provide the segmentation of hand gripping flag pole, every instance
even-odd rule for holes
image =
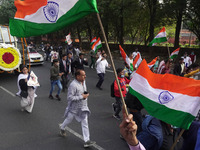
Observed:
[[[111,64],[113,68],[114,73],[118,87],[122,101],[126,115],[128,116],[128,113],[124,98],[122,92],[119,82],[117,75],[116,70],[112,56],[109,46],[107,40],[104,29],[102,24],[101,19],[99,15],[99,13],[97,13],[98,22],[99,22],[101,30],[103,34],[104,39],[109,55],[111,60]]]

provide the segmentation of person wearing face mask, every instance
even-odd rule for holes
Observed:
[[[59,63],[58,59],[54,59],[53,61],[53,65],[50,70],[50,76],[51,84],[51,88],[49,97],[50,99],[54,99],[54,96],[53,98],[52,94],[54,90],[56,84],[58,87],[58,89],[56,97],[60,102],[61,99],[59,95],[62,89],[62,85],[60,81],[61,80],[61,76],[65,73],[61,72],[63,73],[59,73]]]
[[[191,58],[192,64],[196,62],[196,54],[195,56],[194,52],[193,50],[189,56]]]
[[[115,118],[118,120],[122,119],[121,118],[119,114],[122,108],[122,105],[121,98],[118,86],[116,80],[114,82],[114,93],[116,102],[112,104],[114,113],[113,116]],[[127,79],[124,74],[123,68],[119,68],[116,70],[118,77],[119,83],[122,91],[123,97],[126,97],[126,93],[127,93],[126,89],[126,85],[129,84],[130,80]]]

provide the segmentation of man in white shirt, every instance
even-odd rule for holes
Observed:
[[[99,58],[96,62],[97,67],[96,68],[98,77],[99,75],[99,80],[97,84],[96,83],[96,87],[100,89],[101,90],[102,90],[101,86],[104,80],[104,78],[106,67],[110,68],[108,67],[110,67],[110,63],[109,65],[106,59],[107,55],[104,53],[102,53],[102,57]]]
[[[133,59],[137,56],[138,52],[140,55],[140,51],[139,53],[138,48],[136,48],[134,53],[133,51]]]
[[[134,54],[130,53],[128,59],[129,63],[132,64],[133,64],[133,55]]]
[[[184,56],[181,57],[185,60],[183,60],[185,64],[185,67],[188,68],[192,63],[191,58],[187,55],[187,51],[184,55]]]

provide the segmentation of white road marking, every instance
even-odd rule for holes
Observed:
[[[68,127],[64,128],[69,132],[82,140],[83,140],[83,136],[79,134],[70,128]],[[15,94],[14,94],[5,88],[1,86],[0,87],[0,88],[9,94],[14,97],[16,97]],[[103,150],[105,149],[100,146],[96,144],[95,144],[92,146],[98,150]]]
[[[83,136],[79,134],[70,128],[69,127],[65,127],[65,129],[69,132],[82,140],[83,140]],[[95,144],[92,146],[98,150],[103,150],[105,149],[100,146],[96,144]]]
[[[12,96],[15,97],[15,94],[14,94],[5,88],[1,86],[0,87],[0,88]]]

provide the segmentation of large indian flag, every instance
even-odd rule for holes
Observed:
[[[19,0],[15,0],[14,3],[17,9],[14,19],[10,19],[9,23],[11,35],[19,37],[23,37],[36,36],[49,33],[55,31],[59,30],[75,22],[85,16],[93,12],[98,12],[96,0],[25,0],[23,1]]]
[[[165,27],[163,27],[154,39],[150,42],[148,46],[153,46],[157,44],[158,43],[166,42],[167,40],[166,35],[166,31]]]
[[[126,63],[127,63],[132,71],[133,71],[133,64],[130,62],[128,57],[124,50],[121,46],[120,44],[119,46],[120,52],[122,56],[122,57]]]
[[[130,90],[129,88],[130,93],[136,96],[140,101],[149,114],[167,123],[181,128],[188,129],[191,123],[194,119],[198,112],[200,108],[200,81],[188,78],[182,77],[177,76],[169,74],[162,75],[160,74],[156,74],[150,71],[145,60],[143,60],[133,77],[130,83]]]

